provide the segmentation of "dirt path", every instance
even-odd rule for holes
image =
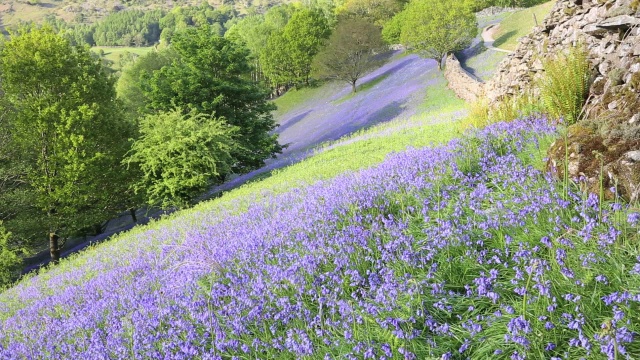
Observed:
[[[493,36],[494,36],[498,29],[500,25],[498,24],[493,24],[484,28],[482,32],[481,36],[484,42],[485,47],[491,50],[507,53],[511,53],[512,51],[507,50],[494,47],[493,44],[495,40]]]

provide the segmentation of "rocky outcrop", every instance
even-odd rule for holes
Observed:
[[[480,80],[464,69],[457,58],[453,54],[449,54],[446,59],[444,75],[448,82],[448,87],[453,90],[458,97],[472,103],[484,95],[484,85],[481,80]]]
[[[569,128],[566,136],[555,141],[550,148],[547,169],[561,179],[567,178],[572,179],[577,179],[584,190],[598,194],[602,193],[606,199],[611,200],[619,197],[632,202],[640,200],[640,149],[640,139],[633,141],[620,141],[608,144],[596,131],[581,125],[575,125]]]
[[[534,81],[543,75],[543,61],[569,49],[573,46],[583,44],[588,51],[593,75],[585,110],[585,119],[569,128],[567,136],[557,140],[549,150],[548,168],[562,178],[566,175],[571,178],[582,178],[585,189],[597,193],[603,191],[608,197],[621,196],[627,200],[636,201],[640,194],[640,0],[558,0],[548,17],[529,35],[521,39],[515,51],[503,60],[492,79],[484,87],[489,103],[496,103],[501,99],[529,91],[537,95]]]
[[[584,44],[589,51],[594,77],[587,106],[588,117],[608,116],[622,117],[619,122],[638,122],[640,103],[640,18],[638,0],[559,0],[541,26],[537,27],[530,35],[521,39],[515,51],[500,64],[493,79],[486,84],[486,93],[490,103],[505,97],[518,94],[525,89],[529,89],[532,82],[543,73],[543,61],[579,43]]]

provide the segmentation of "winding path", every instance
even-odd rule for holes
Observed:
[[[485,47],[491,50],[501,52],[508,53],[512,53],[512,51],[507,50],[494,47],[493,44],[495,40],[493,37],[495,33],[498,29],[500,24],[493,24],[488,26],[483,29],[481,36],[484,42]]]

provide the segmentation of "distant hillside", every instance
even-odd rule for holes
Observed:
[[[158,9],[168,11],[178,6],[195,6],[207,4],[216,8],[228,6],[241,13],[245,13],[250,9],[261,10],[277,4],[291,2],[286,0],[183,0],[179,1],[165,0],[132,0],[128,1],[106,0],[77,1],[73,0],[5,0],[0,3],[0,26],[3,30],[24,22],[34,22],[39,23],[48,17],[74,24],[91,24],[113,13],[128,10],[151,10]]]

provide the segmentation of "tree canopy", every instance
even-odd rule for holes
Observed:
[[[282,151],[277,141],[277,135],[270,133],[276,126],[271,113],[275,106],[267,102],[267,91],[248,78],[252,69],[247,60],[249,50],[211,32],[208,27],[186,29],[174,35],[172,46],[178,57],[172,63],[153,73],[142,90],[148,102],[147,111],[152,114],[162,111],[168,112],[179,106],[186,113],[193,111],[202,114],[222,117],[231,125],[238,127],[239,146],[231,152],[235,162],[231,168],[233,172],[242,173],[261,167],[266,159]]]
[[[6,145],[12,148],[10,171],[20,178],[20,189],[28,192],[35,203],[52,235],[56,237],[60,230],[76,229],[93,224],[113,214],[115,210],[112,206],[125,191],[126,186],[119,178],[124,172],[120,162],[129,145],[127,141],[132,127],[122,119],[112,82],[100,63],[85,47],[74,47],[64,38],[56,34],[49,28],[37,29],[25,29],[11,37],[0,50],[0,69],[2,73],[3,108],[10,136]]]
[[[140,120],[140,137],[134,143],[125,163],[138,165],[142,172],[142,176],[135,186],[137,192],[144,193],[150,204],[164,207],[183,207],[229,172],[234,160],[231,153],[235,151],[238,128],[227,124],[224,119],[198,114],[194,111],[185,115],[178,108],[167,112],[161,112],[156,115],[148,115]]]
[[[377,55],[384,50],[384,43],[381,37],[380,29],[363,18],[342,18],[338,23],[326,45],[316,57],[315,62],[319,75],[347,82],[352,85],[352,91],[356,92],[356,82],[369,70],[383,63]]]
[[[320,10],[300,9],[294,13],[285,27],[268,38],[267,44],[260,57],[264,72],[273,84],[302,83],[308,83],[313,59],[331,33],[327,19]]]
[[[392,27],[394,31],[386,31],[386,38],[393,39],[395,33],[399,27],[399,39],[402,44],[426,57],[435,59],[441,68],[442,60],[446,54],[464,49],[469,46],[477,34],[477,21],[469,1],[458,1],[446,2],[439,0],[412,0],[402,12],[396,15],[400,20],[392,20],[388,26]]]

